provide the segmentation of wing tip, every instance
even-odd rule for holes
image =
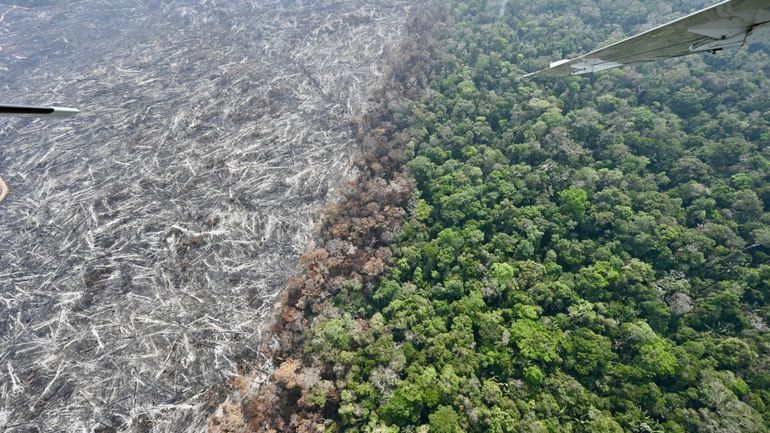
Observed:
[[[568,72],[563,72],[563,68],[559,68],[573,61],[573,59],[563,59],[557,61],[551,62],[547,68],[523,75],[519,79],[540,78],[562,76],[567,76],[572,75]]]
[[[54,112],[52,113],[52,117],[66,118],[74,116],[80,113],[80,110],[76,108],[54,106],[53,108]]]
[[[529,73],[521,76],[520,79],[543,78],[548,78],[573,75],[566,73],[567,74],[553,73],[553,69],[549,68],[541,70],[535,72]]]

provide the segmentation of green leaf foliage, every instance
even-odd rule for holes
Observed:
[[[328,361],[327,371],[345,371],[338,383],[340,407],[334,426],[345,432],[599,432],[769,432],[770,421],[770,117],[769,51],[754,47],[715,57],[696,56],[582,77],[518,81],[519,75],[697,9],[701,2],[552,0],[513,1],[447,0],[448,15],[431,90],[402,109],[400,126],[412,133],[408,171],[415,185],[413,209],[395,246],[391,267],[376,287],[360,288],[364,301],[353,304],[338,295],[329,313],[314,320],[305,350]]]

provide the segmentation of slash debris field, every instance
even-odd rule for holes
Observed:
[[[197,431],[203,426],[218,385],[238,371],[241,361],[258,355],[267,312],[312,237],[316,213],[346,174],[357,151],[353,137],[356,122],[366,111],[394,49],[400,45],[404,23],[412,2],[399,0],[117,1],[88,0],[73,2],[40,2],[40,8],[0,3],[0,91],[6,102],[71,105],[83,110],[74,120],[0,119],[0,173],[10,191],[0,205],[0,430],[12,432],[87,431]]]

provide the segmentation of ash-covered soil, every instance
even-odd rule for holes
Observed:
[[[72,120],[0,119],[0,174],[11,190],[0,206],[0,430],[26,432],[197,431],[203,427],[218,384],[237,372],[241,360],[257,358],[267,312],[312,237],[315,215],[349,168],[356,151],[352,124],[366,111],[393,50],[398,47],[411,0],[257,0],[253,1],[175,0],[86,0],[29,8],[0,2],[0,93],[4,102],[73,105],[84,112]]]

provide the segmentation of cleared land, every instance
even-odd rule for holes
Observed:
[[[0,120],[0,174],[11,190],[0,206],[0,428],[12,431],[195,431],[203,425],[216,386],[259,352],[265,316],[312,237],[315,215],[347,171],[356,152],[352,125],[367,109],[394,47],[398,47],[411,1],[394,0],[208,2],[86,1],[34,8],[0,4],[0,68],[2,97],[16,103],[57,103],[76,106],[84,112],[72,121]]]

